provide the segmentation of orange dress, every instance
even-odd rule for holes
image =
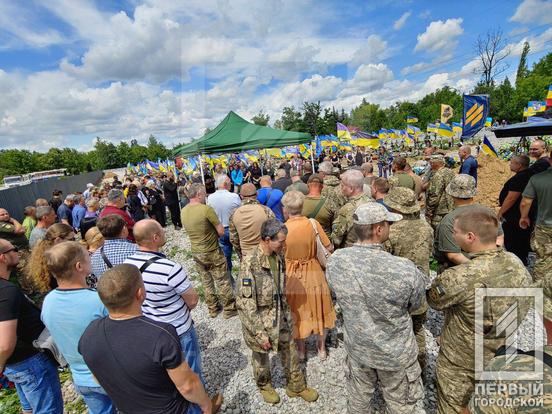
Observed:
[[[311,223],[307,217],[292,217],[285,222],[288,231],[285,256],[286,268],[286,297],[291,310],[294,321],[294,339],[304,339],[313,334],[322,335],[324,330],[335,327],[336,316],[325,274],[316,257],[316,237]],[[330,245],[330,241],[319,223],[315,221],[322,243],[326,247]]]

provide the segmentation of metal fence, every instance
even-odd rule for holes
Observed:
[[[23,211],[26,206],[34,206],[36,198],[44,198],[50,201],[53,190],[61,190],[64,196],[78,191],[83,192],[86,188],[86,183],[91,183],[95,184],[99,183],[103,174],[101,170],[88,173],[72,176],[53,177],[45,180],[6,189],[0,191],[0,207],[7,209],[11,216],[20,221],[23,219]]]

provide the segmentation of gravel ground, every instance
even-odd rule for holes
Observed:
[[[285,393],[285,380],[279,358],[275,355],[271,359],[274,386],[281,398],[281,402],[273,407],[264,402],[254,383],[250,361],[251,353],[243,340],[240,321],[238,316],[226,321],[220,314],[216,319],[209,318],[206,305],[202,301],[192,313],[201,344],[203,370],[209,395],[220,392],[225,396],[221,412],[227,414],[311,413],[346,413],[346,390],[344,385],[345,375],[344,367],[345,353],[342,342],[338,341],[339,325],[330,335],[332,346],[328,348],[328,358],[321,362],[317,356],[315,342],[309,343],[307,361],[303,366],[308,385],[319,392],[320,398],[314,403],[307,403],[300,399],[289,399]],[[425,400],[419,405],[429,414],[436,413],[436,393],[435,374],[436,362],[439,349],[436,339],[440,332],[443,321],[442,313],[430,309],[425,327],[428,359]],[[163,250],[168,256],[182,264],[189,271],[197,290],[202,291],[195,270],[194,263],[189,252],[189,241],[184,231],[176,231],[170,225],[167,229],[167,243]],[[534,313],[530,312],[518,331],[518,348],[525,350],[532,349],[534,333],[533,326]],[[64,400],[75,403],[78,399],[69,381],[64,386]],[[373,413],[384,413],[384,405],[380,392],[376,391]],[[541,322],[537,326],[537,335],[543,334]],[[87,412],[76,409],[68,412]],[[239,263],[235,261],[235,273]]]

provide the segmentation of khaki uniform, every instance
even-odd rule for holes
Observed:
[[[331,240],[336,248],[352,246],[356,241],[357,237],[352,230],[353,222],[353,215],[357,207],[362,204],[375,201],[370,197],[364,193],[350,198],[345,205],[340,208],[337,216],[333,223],[331,236]]]
[[[410,216],[403,214],[403,219],[395,223],[390,227],[389,240],[384,244],[387,251],[395,256],[407,258],[413,262],[429,277],[429,261],[432,253],[433,245],[433,230],[429,224],[424,220],[420,218],[418,214]],[[424,299],[424,304],[417,310],[411,312],[414,332],[418,348],[418,361],[424,373],[426,365],[426,347],[425,332],[423,324],[425,323],[428,306]]]
[[[338,178],[332,175],[324,177],[323,184],[323,188],[321,194],[321,196],[329,200],[330,204],[332,205],[335,210],[339,210],[347,201],[341,190],[340,181]]]
[[[533,275],[535,282],[540,282],[546,277],[552,278],[552,226],[548,226],[537,224],[535,227],[531,240],[531,248],[537,254],[533,271]]]
[[[475,379],[475,297],[477,288],[520,288],[529,286],[530,276],[523,264],[515,255],[499,248],[471,255],[471,261],[448,269],[437,277],[427,295],[429,305],[433,308],[444,312],[445,320],[441,335],[441,346],[437,362],[438,414],[459,413],[468,403],[474,389]],[[523,320],[528,310],[528,300],[511,297],[497,297],[485,300],[483,325],[488,331],[484,339],[484,353],[485,361],[489,361],[499,347],[505,344],[505,337],[496,337],[493,333],[497,322],[511,306],[517,302],[518,308],[518,321]]]
[[[303,205],[302,215],[307,217],[316,219],[320,224],[326,233],[326,235],[331,235],[333,222],[336,216],[338,211],[335,209],[335,205],[332,204],[330,200],[326,199],[321,196],[317,197],[311,196],[306,196]],[[315,212],[320,202],[322,204],[315,217],[310,217],[311,214]]]
[[[414,191],[416,190],[416,184],[413,178],[403,171],[399,171],[389,178],[388,182],[391,189],[395,187],[403,187],[408,188]]]
[[[218,244],[218,235],[216,227],[220,222],[211,206],[197,205],[188,205],[182,209],[181,218],[184,227],[190,239],[192,256],[196,264],[196,268],[203,286],[205,295],[205,300],[211,314],[217,312],[219,308],[219,296],[226,314],[235,311],[235,303],[232,286],[227,273],[227,264],[226,259]]]
[[[282,257],[275,255],[269,257],[264,254],[258,245],[250,254],[243,258],[237,283],[237,293],[236,302],[239,316],[241,320],[243,336],[247,346],[252,350],[252,363],[254,377],[258,387],[262,389],[271,384],[271,377],[269,353],[261,347],[266,341],[270,341],[271,349],[279,354],[287,381],[287,388],[294,392],[302,392],[306,387],[306,381],[300,369],[295,342],[292,337],[293,330],[291,313],[285,295],[285,265]]]
[[[255,199],[246,199],[242,201],[242,205],[235,210],[230,216],[229,221],[229,233],[230,241],[240,257],[244,256],[251,252],[261,241],[260,234],[261,225],[267,220],[276,217],[269,207],[262,205]]]
[[[452,197],[446,193],[445,189],[455,175],[453,171],[443,166],[440,170],[434,171],[429,182],[429,185],[426,191],[426,199],[425,214],[433,228],[434,231],[444,216],[453,210],[454,206]]]

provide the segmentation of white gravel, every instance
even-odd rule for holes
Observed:
[[[240,321],[238,316],[226,321],[220,316],[214,319],[210,318],[203,302],[192,313],[201,344],[203,369],[208,391],[212,395],[216,392],[222,392],[225,401],[221,412],[229,414],[252,413],[346,413],[345,373],[344,368],[345,353],[341,342],[337,341],[337,331],[332,334],[336,347],[330,347],[328,358],[321,362],[316,355],[314,342],[310,344],[305,370],[308,384],[319,392],[320,398],[314,403],[307,403],[300,399],[289,399],[285,393],[285,382],[278,356],[272,358],[273,384],[281,398],[281,402],[274,406],[264,403],[254,383],[250,361],[251,354],[243,340]],[[428,375],[426,383],[426,394],[423,405],[428,413],[434,413],[436,404],[435,367],[439,348],[435,339],[440,332],[443,321],[442,313],[429,309],[426,327],[426,334],[428,358]],[[189,272],[198,287],[198,282],[193,261],[189,253],[189,241],[184,231],[175,231],[170,225],[167,229],[167,244],[164,249],[171,258],[181,263]],[[532,312],[521,326],[518,335],[520,348],[527,349],[531,347],[533,335]],[[381,397],[377,392],[374,413],[383,413],[383,403]],[[543,332],[540,323],[536,332]],[[236,269],[239,263],[234,261]]]

